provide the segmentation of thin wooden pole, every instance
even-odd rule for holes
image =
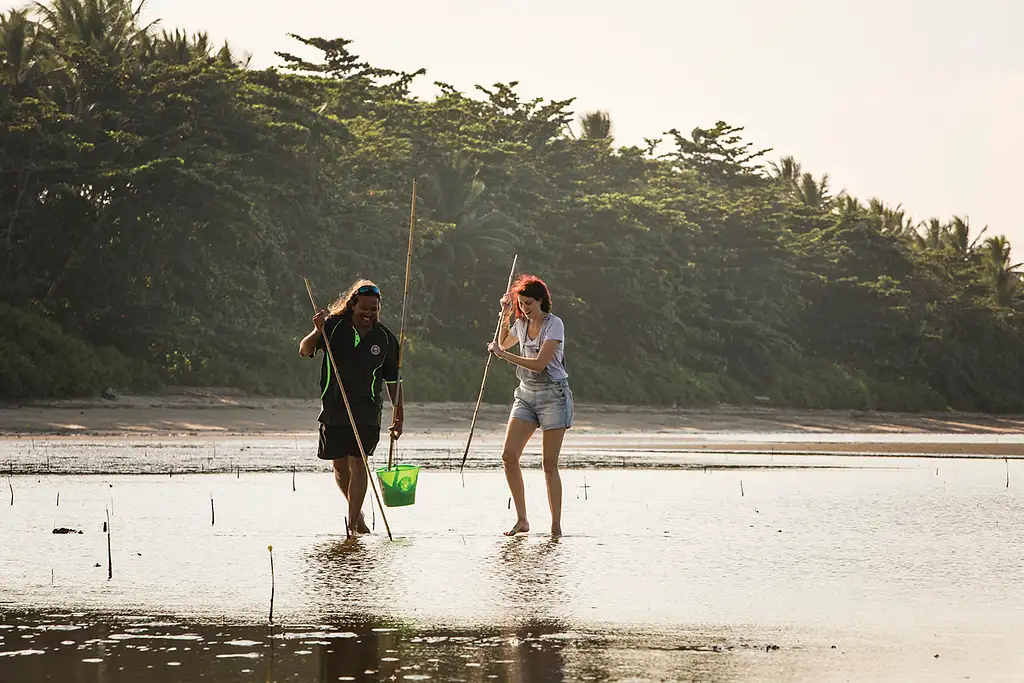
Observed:
[[[488,353],[482,381],[472,419],[470,431],[466,447],[462,459],[460,470],[460,476],[466,463],[472,440],[485,387],[487,375],[493,354]],[[494,334],[494,343],[498,342],[500,330],[503,321],[504,313],[504,307],[499,312],[496,326]],[[509,275],[505,293],[507,295],[511,287],[518,258],[516,254]]]
[[[378,505],[381,510],[389,540],[393,540],[390,528],[386,518],[369,463],[354,417],[348,398],[341,379],[337,364],[334,359],[327,335],[322,333],[327,353],[342,397],[367,475],[369,484],[372,489]],[[315,314],[319,311],[314,298],[309,280],[304,278],[308,294]]]
[[[396,391],[392,414],[392,423],[398,406],[402,404],[403,383],[402,370],[404,355],[404,345],[411,275],[411,262],[413,247],[413,237],[415,222],[415,217],[417,190],[417,181],[413,178],[412,189],[412,196],[409,229],[409,234],[403,302],[399,340],[398,373]],[[396,442],[395,436],[391,433],[388,458],[388,469],[393,468]]]

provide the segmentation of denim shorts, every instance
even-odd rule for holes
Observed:
[[[574,404],[571,391],[566,380],[538,383],[529,383],[523,382],[516,388],[510,417],[538,424],[542,431],[564,428],[568,429],[572,426]]]

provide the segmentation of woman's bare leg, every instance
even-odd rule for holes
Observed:
[[[502,455],[506,478],[517,511],[517,521],[510,531],[504,533],[507,537],[522,532],[528,532],[530,528],[526,512],[525,487],[522,471],[520,465],[520,459],[525,447],[538,425],[518,418],[509,418]]]
[[[562,485],[558,468],[558,460],[566,428],[545,430],[542,435],[543,470],[545,475],[551,518],[551,536],[561,536]]]

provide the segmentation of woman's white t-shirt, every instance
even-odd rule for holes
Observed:
[[[537,358],[541,348],[545,341],[553,340],[559,342],[553,358],[547,365],[544,372],[538,373],[518,366],[517,375],[520,380],[535,382],[560,381],[568,378],[564,358],[565,334],[564,324],[561,319],[549,312],[544,319],[539,333],[535,339],[528,339],[528,320],[524,317],[518,318],[511,328],[512,334],[519,340],[520,348],[520,355],[526,358]]]

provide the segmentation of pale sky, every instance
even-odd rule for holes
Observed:
[[[988,224],[990,234],[1006,234],[1024,255],[1024,225],[1017,205],[1024,180],[1019,161],[1024,155],[1024,43],[1019,32],[1024,23],[1024,2],[1013,0],[633,0],[626,2],[563,0],[399,0],[355,3],[348,0],[147,0],[148,18],[161,18],[164,29],[206,30],[218,41],[228,38],[237,51],[252,52],[256,68],[276,64],[275,50],[301,52],[287,34],[353,39],[352,50],[378,66],[410,71],[424,66],[421,93],[436,79],[468,92],[473,85],[518,80],[524,97],[576,98],[575,110],[608,109],[620,144],[638,144],[675,126],[684,132],[722,120],[746,128],[746,137],[757,146],[773,148],[772,159],[791,154],[816,176],[827,171],[833,185],[865,200],[872,196],[903,206],[917,220],[966,214],[976,231]]]

